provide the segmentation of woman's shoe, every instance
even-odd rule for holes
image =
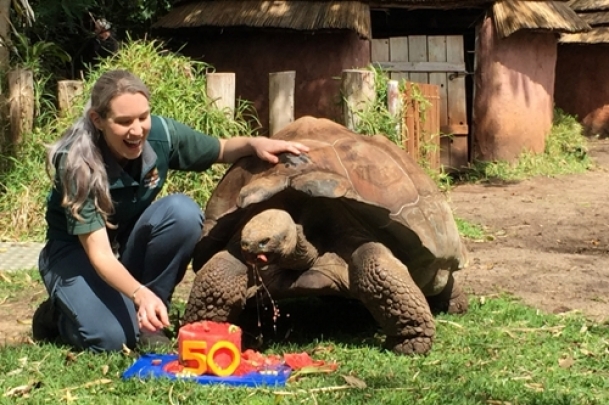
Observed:
[[[32,323],[32,329],[33,339],[36,341],[53,341],[59,337],[59,330],[58,326],[59,314],[50,299],[43,301],[36,310],[33,316]]]

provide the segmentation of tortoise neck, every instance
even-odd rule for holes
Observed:
[[[297,238],[295,247],[291,254],[284,257],[280,260],[279,266],[283,268],[294,270],[303,271],[311,268],[318,256],[318,251],[305,237],[302,226],[296,224],[297,232]]]

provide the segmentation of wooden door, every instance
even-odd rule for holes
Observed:
[[[447,167],[458,168],[468,164],[468,138],[469,128],[467,117],[465,81],[464,45],[462,36],[408,36],[383,39],[372,39],[371,44],[371,60],[389,73],[391,79],[398,80],[408,80],[413,82],[434,84],[440,86],[441,162]]]

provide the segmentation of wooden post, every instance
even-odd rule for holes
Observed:
[[[31,131],[33,127],[34,111],[34,93],[33,72],[25,69],[16,69],[8,72],[9,98],[10,142],[15,145],[22,143],[23,134]]]
[[[222,111],[224,111],[228,118],[234,119],[235,105],[235,98],[236,80],[235,73],[206,73],[206,93],[215,107]]]
[[[358,113],[365,111],[369,104],[374,101],[375,97],[374,76],[374,71],[352,69],[347,70],[343,70],[342,75],[341,89],[343,98],[343,107],[344,125],[351,130],[356,130],[359,120]]]
[[[284,72],[269,73],[269,125],[270,135],[272,136],[294,120],[295,90],[295,83],[296,71],[286,71]]]
[[[58,82],[58,106],[60,115],[67,115],[73,107],[73,102],[76,97],[80,96],[83,92],[83,82],[78,80],[62,80]]]
[[[387,86],[387,104],[388,111],[393,117],[397,118],[396,130],[396,134],[401,135],[402,107],[402,96],[399,90],[399,80],[389,80]]]

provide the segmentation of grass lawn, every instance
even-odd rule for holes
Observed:
[[[264,353],[311,352],[314,358],[339,362],[339,369],[333,373],[304,375],[289,382],[285,387],[231,388],[218,385],[201,385],[186,381],[122,379],[121,374],[135,361],[135,352],[98,355],[73,351],[68,347],[46,344],[25,344],[0,348],[0,404],[43,404],[66,403],[91,404],[238,404],[326,404],[330,403],[353,404],[375,403],[390,404],[484,404],[488,405],[529,404],[545,405],[566,404],[609,404],[609,325],[591,323],[579,314],[556,315],[543,313],[525,306],[508,296],[493,297],[471,297],[471,310],[464,316],[438,315],[437,320],[437,339],[431,352],[426,356],[402,357],[381,350],[382,336],[365,315],[341,305],[327,305],[323,311],[313,308],[301,310],[282,307],[303,323],[295,327],[287,340],[270,341],[264,349]],[[31,289],[31,283],[19,283],[16,274],[0,279],[0,298],[15,299],[27,291],[18,291],[19,286]],[[24,272],[29,277],[37,278],[36,272]]]

